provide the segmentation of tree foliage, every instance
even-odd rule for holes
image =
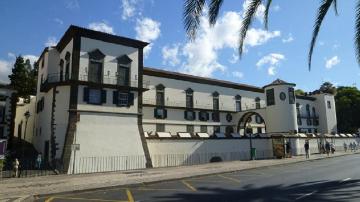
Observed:
[[[319,91],[322,93],[326,93],[330,94],[335,95],[337,90],[336,91],[336,87],[330,82],[325,82],[320,86]]]
[[[337,88],[337,93],[335,97],[336,105],[336,110],[338,126],[338,131],[343,132],[356,133],[360,127],[360,91],[355,87],[349,87],[343,86]]]
[[[36,85],[37,69],[32,67],[31,63],[30,65],[30,60],[24,60],[23,56],[18,56],[15,61],[14,66],[12,69],[12,73],[9,77],[10,81],[10,86],[16,90],[17,92],[18,97],[22,97],[23,98],[28,102],[30,97],[30,95],[34,95],[36,91]]]
[[[295,95],[305,95],[305,92],[304,91],[300,89],[296,89],[295,91]]]

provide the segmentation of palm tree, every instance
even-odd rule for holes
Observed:
[[[184,24],[188,37],[193,41],[196,37],[196,32],[199,26],[200,22],[200,18],[203,14],[203,10],[206,3],[208,3],[209,8],[208,11],[208,20],[210,25],[214,26],[218,17],[219,11],[224,0],[186,0],[184,3],[184,11],[183,16]],[[239,37],[239,41],[238,48],[240,58],[243,52],[243,47],[247,32],[255,16],[257,10],[262,3],[266,4],[265,5],[264,18],[264,26],[266,30],[268,27],[268,19],[269,11],[272,1],[273,0],[251,0],[247,8],[246,7],[244,18],[240,30]],[[310,45],[308,56],[308,67],[310,72],[311,66],[312,56],[317,37],[321,26],[324,19],[331,5],[333,5],[336,16],[337,14],[337,0],[321,0],[320,5],[318,9],[311,40]],[[358,0],[356,7],[355,32],[355,44],[357,60],[360,65],[360,0]]]

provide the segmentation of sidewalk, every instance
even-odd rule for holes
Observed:
[[[0,183],[0,201],[4,200],[17,198],[21,200],[32,196],[39,195],[75,191],[116,186],[168,180],[178,179],[202,175],[206,175],[219,173],[236,171],[261,167],[286,164],[307,161],[304,156],[297,156],[290,159],[277,159],[246,161],[238,161],[214,163],[190,166],[159,168],[125,171],[102,173],[71,175],[63,175],[47,176],[27,178],[16,178],[1,180]],[[327,158],[327,155],[313,154],[309,160],[315,160]],[[329,157],[334,157],[352,154],[351,152],[338,152],[335,154]]]

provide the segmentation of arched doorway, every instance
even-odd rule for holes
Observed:
[[[266,130],[266,126],[264,118],[258,113],[256,112],[246,112],[239,120],[237,127],[237,132],[241,135],[252,133],[252,128],[248,127],[250,126],[249,123],[263,124],[264,126],[265,132]],[[262,130],[259,130],[259,128],[256,129],[258,130],[254,133],[262,133]],[[241,133],[241,129],[243,129],[243,134]]]

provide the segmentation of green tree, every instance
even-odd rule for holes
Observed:
[[[320,86],[319,90],[320,92],[325,93],[331,94],[335,95],[337,90],[336,89],[335,85],[334,87],[333,84],[330,82],[325,82]]]
[[[295,91],[295,95],[305,95],[305,92],[304,91],[300,89],[296,89]]]
[[[196,36],[196,32],[199,27],[200,23],[200,18],[203,14],[204,7],[207,2],[208,4],[208,21],[211,26],[215,25],[221,7],[224,0],[186,0],[184,3],[183,19],[185,28],[188,36],[190,39],[194,39]],[[264,25],[267,30],[268,26],[268,20],[269,12],[272,0],[250,0],[250,2],[244,13],[245,13],[240,29],[238,49],[240,58],[243,52],[243,46],[246,36],[248,29],[249,29],[254,18],[257,10],[262,3],[266,4],[265,5],[264,18]],[[316,42],[317,37],[321,26],[324,19],[330,7],[333,5],[336,16],[337,14],[337,0],[321,0],[318,8],[309,49],[308,58],[308,67],[311,71],[311,66],[312,56]],[[355,28],[355,40],[356,54],[359,65],[360,63],[360,0],[358,0],[355,11],[356,11]]]
[[[338,88],[337,89],[337,93],[335,97],[336,105],[337,120],[338,124],[338,130],[341,132],[346,132],[353,133],[357,132],[360,127],[360,91],[355,87],[340,87]]]
[[[18,56],[15,61],[14,66],[12,70],[12,74],[10,75],[9,76],[10,82],[10,86],[17,90],[17,96],[20,97],[24,98],[26,102],[28,102],[31,94],[32,96],[34,93],[34,80],[36,77],[32,75],[33,71],[29,60],[24,61],[24,59],[22,56]]]

